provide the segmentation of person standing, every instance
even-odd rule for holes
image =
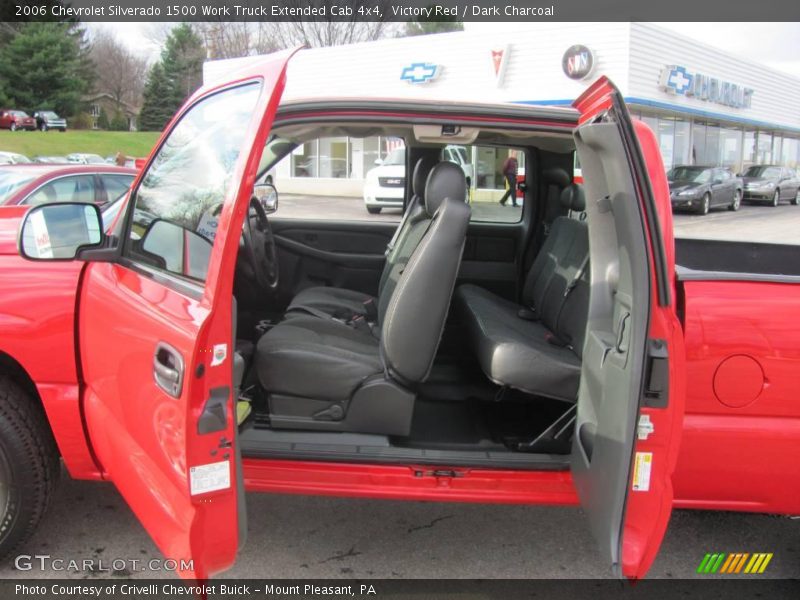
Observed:
[[[517,207],[517,201],[516,195],[517,185],[517,180],[518,162],[514,152],[510,150],[508,158],[503,162],[503,172],[508,188],[505,193],[499,201],[502,206],[505,206],[507,200],[510,197],[512,201],[512,206]]]

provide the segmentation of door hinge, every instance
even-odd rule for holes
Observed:
[[[645,382],[643,394],[643,405],[652,408],[664,408],[668,407],[669,389],[669,361],[667,344],[665,340],[657,339],[649,339],[645,371]]]

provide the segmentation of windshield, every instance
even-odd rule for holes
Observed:
[[[674,167],[668,174],[668,179],[671,181],[689,181],[697,183],[705,183],[709,181],[711,172],[710,169],[707,169],[699,167]]]
[[[25,112],[21,111],[13,111],[13,113],[15,116],[22,117],[26,117],[28,116]]]
[[[58,115],[55,113],[51,111],[45,111],[41,113],[44,117],[52,119],[57,119]]]
[[[5,170],[0,172],[0,205],[4,204],[18,189],[34,179],[33,174],[17,171]]]
[[[395,149],[387,155],[382,164],[385,165],[405,165],[405,147],[401,147]]]
[[[781,169],[777,167],[757,166],[751,166],[745,173],[744,177],[756,177],[772,179],[773,178],[780,178],[781,174]]]

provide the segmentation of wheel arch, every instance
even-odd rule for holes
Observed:
[[[25,391],[32,402],[45,416],[51,435],[55,434],[47,415],[44,403],[32,378],[23,366],[12,356],[4,351],[0,350],[0,376],[7,375]]]

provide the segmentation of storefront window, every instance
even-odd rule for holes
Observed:
[[[736,173],[741,167],[743,146],[742,137],[742,131],[737,129],[727,128],[721,128],[719,135],[719,160],[717,164],[728,168]]]
[[[780,162],[782,154],[782,137],[778,135],[774,135],[773,138],[772,155],[775,162]]]
[[[309,177],[314,176],[317,170],[318,144],[318,140],[313,140],[297,147],[292,153],[292,176],[297,177]]]
[[[706,147],[705,143],[706,139],[706,125],[702,122],[694,122],[692,125],[692,141],[691,164],[703,164],[704,160]]]
[[[781,163],[785,166],[793,168],[797,168],[800,163],[800,140],[793,138],[784,138],[783,141],[781,159]]]
[[[745,131],[744,136],[742,171],[746,170],[751,165],[755,164],[757,156],[756,135],[756,131]]]
[[[690,132],[691,126],[689,121],[678,119],[674,123],[673,161],[671,166],[681,164],[689,164],[690,160]]]
[[[772,163],[772,136],[770,133],[759,131],[757,138],[757,148],[756,163],[761,164],[767,164]]]

